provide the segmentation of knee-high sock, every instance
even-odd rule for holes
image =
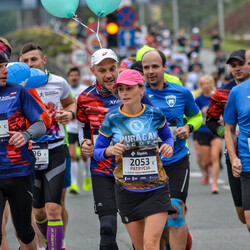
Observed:
[[[83,176],[86,177],[90,177],[90,158],[89,158],[85,161],[84,162],[81,158],[80,163],[83,167]]]
[[[78,184],[78,164],[75,160],[75,162],[71,162],[71,182],[77,184]]]
[[[39,229],[45,238],[46,239],[47,234],[47,230],[48,218],[46,218],[46,219],[42,221],[37,221],[39,220],[35,219],[37,225]]]
[[[47,234],[47,245],[49,250],[61,250],[62,246],[63,236],[63,221],[61,220],[50,220],[48,221]]]

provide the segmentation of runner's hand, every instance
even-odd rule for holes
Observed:
[[[59,110],[56,112],[60,114],[56,116],[55,119],[56,121],[62,123],[60,124],[64,125],[68,123],[72,120],[72,113],[68,111],[64,110]]]
[[[235,157],[235,158],[231,160],[232,170],[234,177],[240,177],[240,176],[242,169],[241,160],[237,157]]]
[[[81,150],[81,155],[84,157],[91,157],[93,154],[94,145],[93,145],[92,141],[88,139],[87,141],[86,139],[86,141],[82,143]]]
[[[9,144],[13,145],[18,148],[19,148],[25,145],[27,142],[21,132],[13,131],[9,131],[7,132],[10,136]]]
[[[162,159],[163,157],[170,158],[173,154],[173,147],[167,144],[162,144],[162,145],[159,150],[160,151],[158,152],[162,154]]]
[[[184,140],[188,139],[189,133],[189,127],[190,126],[186,125],[182,127],[178,127],[175,132],[177,137],[180,139]]]
[[[123,144],[125,140],[123,139],[123,140],[119,142],[121,143],[117,143],[113,146],[110,147],[112,147],[111,150],[112,155],[118,156],[122,154],[127,148],[124,144]]]

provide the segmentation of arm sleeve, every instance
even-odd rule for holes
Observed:
[[[83,123],[79,121],[77,122],[78,126],[78,134],[79,144],[81,145],[84,139],[90,139],[91,141],[91,134],[90,123]]]
[[[107,137],[99,133],[94,147],[93,156],[96,161],[99,161],[107,159],[106,157],[105,159],[104,153],[107,147],[109,147],[111,141],[111,137]]]
[[[27,130],[23,132],[22,133],[25,138],[26,142],[27,141],[31,139],[37,139],[39,138],[46,133],[46,128],[44,123],[40,115],[37,120],[35,120]]]
[[[208,117],[206,117],[206,125],[207,127],[213,134],[221,137],[224,138],[224,134],[218,134],[218,130],[220,127],[220,130],[225,130],[225,127],[220,124],[217,119],[212,118]]]
[[[203,119],[201,111],[199,109],[199,112],[195,115],[190,117],[186,117],[187,120],[187,124],[193,125],[194,129],[195,132],[202,124],[203,120]]]
[[[165,124],[162,128],[158,129],[158,134],[162,141],[162,142],[171,146],[174,147],[174,140],[172,136],[171,131],[168,125],[167,124],[166,122]]]

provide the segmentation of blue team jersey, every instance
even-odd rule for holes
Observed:
[[[44,111],[35,100],[24,87],[16,84],[7,83],[5,87],[0,87],[0,178],[8,178],[12,177],[25,176],[31,173],[31,168],[30,164],[31,160],[29,151],[28,150],[28,143],[22,147],[18,148],[8,143],[9,139],[9,134],[8,136],[7,131],[17,131],[21,132],[27,130],[26,123],[26,119],[31,123],[38,119],[38,118]]]
[[[239,128],[238,143],[239,157],[242,163],[242,172],[250,171],[250,79],[246,81],[241,83],[233,88],[230,93],[224,113],[223,121],[229,124],[234,125],[238,124]]]
[[[158,132],[157,130],[165,125],[166,119],[160,110],[160,109],[147,105],[143,105],[143,109],[140,113],[135,116],[129,115],[122,112],[120,108],[108,113],[105,118],[99,131],[102,134],[108,137],[112,137],[113,146],[114,145],[119,142],[123,139],[125,140],[124,144],[129,149],[145,147],[156,147],[158,143],[157,140],[158,136]]]
[[[98,149],[105,137],[111,138],[113,145],[114,145],[124,139],[124,144],[127,148],[122,157],[116,157],[117,165],[114,172],[115,177],[118,182],[122,183],[123,187],[131,191],[140,192],[145,192],[157,189],[163,187],[167,182],[167,177],[158,156],[156,154],[156,149],[158,146],[158,133],[160,129],[167,129],[165,130],[167,137],[165,143],[173,146],[173,141],[170,130],[166,124],[166,119],[162,111],[158,108],[146,105],[143,104],[143,108],[141,112],[135,115],[129,115],[122,112],[121,107],[108,113],[103,122],[99,132],[100,134],[97,139],[93,157],[98,158]],[[130,171],[135,171],[134,174],[144,168],[148,168],[149,170],[148,175],[141,172],[139,176],[122,174],[124,169],[122,158],[127,157],[131,160],[136,162],[138,159],[133,157],[141,157],[144,155],[148,155],[145,157],[156,156],[151,164],[147,157],[148,163],[143,162],[143,166],[139,165],[132,165],[135,163],[130,163],[129,167]],[[157,168],[158,166],[158,174],[152,174],[153,166]],[[106,148],[101,148],[102,156]],[[106,141],[106,146],[109,146],[109,141]],[[156,165],[156,158],[157,159],[157,167]],[[143,180],[145,181],[140,181],[139,179]]]
[[[195,101],[198,106],[200,109],[201,111],[203,107],[208,107],[209,105],[209,103],[211,99],[211,97],[204,96],[202,93],[201,95],[196,98]],[[205,124],[206,122],[206,114],[204,114],[202,113],[203,118],[203,122],[201,126],[197,131],[204,133],[210,133],[209,129],[207,128]]]
[[[173,134],[172,134],[175,140],[174,152],[172,158],[163,158],[162,160],[164,166],[170,165],[175,162],[179,160],[188,154],[188,148],[186,145],[186,140],[182,140],[175,136],[174,132],[177,127],[181,127],[185,125],[183,119],[185,114],[188,117],[194,116],[199,113],[199,109],[190,91],[186,87],[182,86],[172,83],[167,82],[166,86],[161,90],[155,90],[151,89],[147,84],[146,87],[146,91],[154,106],[159,107],[162,111],[166,118],[169,126]]]

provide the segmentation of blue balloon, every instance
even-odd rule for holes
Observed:
[[[66,18],[70,18],[74,16],[79,4],[79,0],[41,0],[42,4],[47,11],[51,14],[57,17]]]
[[[111,13],[116,10],[119,6],[121,2],[121,0],[86,0],[86,2],[89,8],[98,16],[105,16]]]
[[[31,68],[30,71],[30,76],[25,86],[25,87],[30,88],[37,88],[42,86],[47,83],[48,77],[48,75],[44,72],[41,70],[35,68]]]
[[[29,67],[27,64],[20,62],[17,62],[13,63],[9,63],[7,67],[8,69],[7,82],[18,84],[25,86],[30,76],[31,72]]]

